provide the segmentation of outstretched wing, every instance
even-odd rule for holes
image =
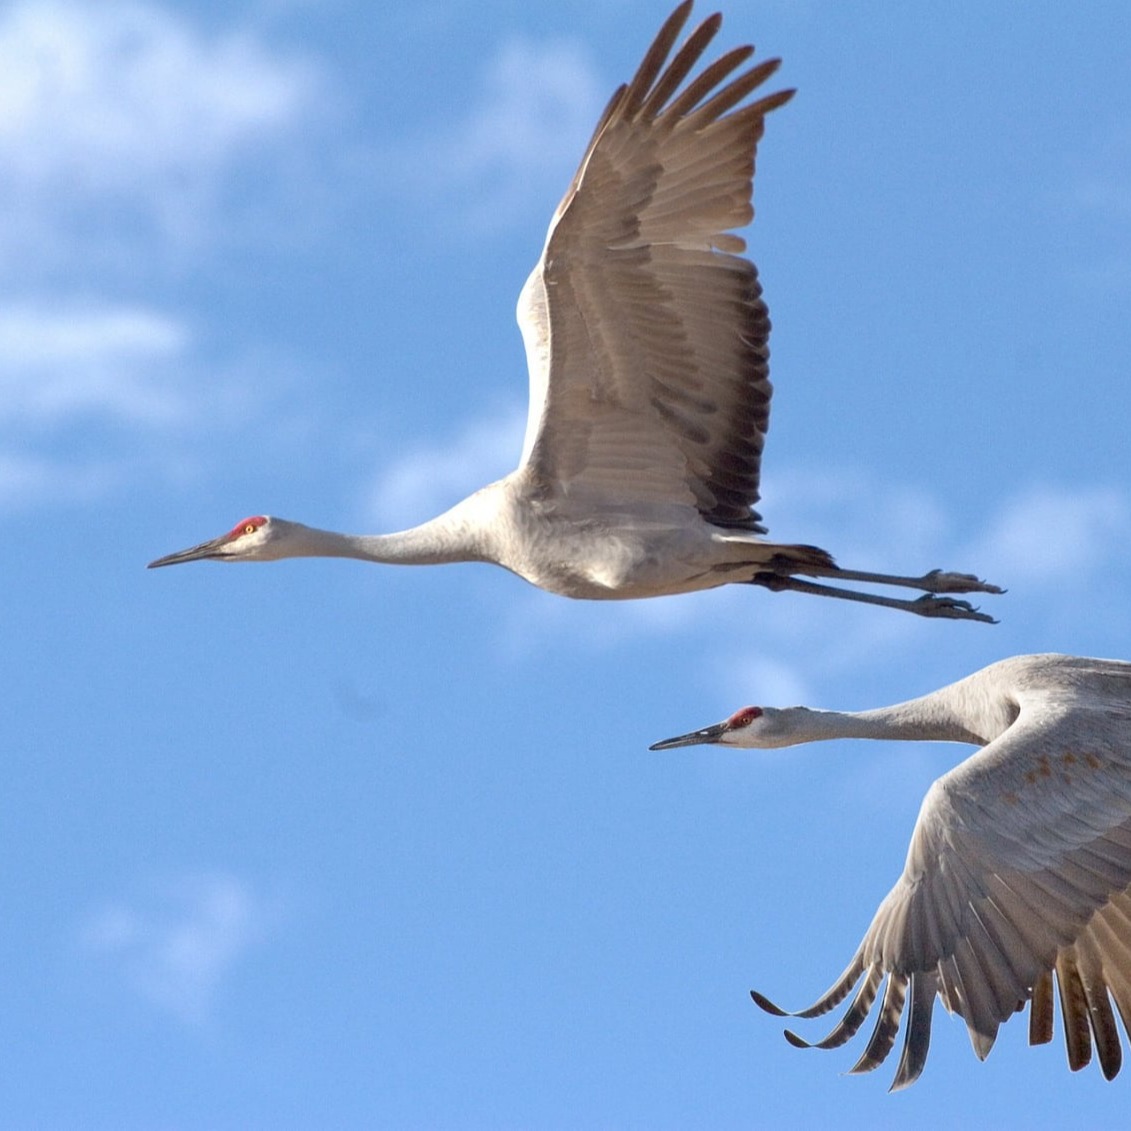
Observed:
[[[788,100],[792,90],[734,108],[779,67],[776,59],[749,68],[727,81],[754,53],[751,47],[734,48],[679,90],[722,23],[719,14],[706,19],[664,65],[692,7],[688,0],[668,18],[632,80],[613,95],[550,228],[544,253],[519,296],[519,316],[530,369],[531,397],[521,468],[545,494],[572,499],[593,510],[629,503],[693,505],[712,523],[758,531],[759,464],[769,413],[768,346],[769,320],[754,266],[740,255],[746,243],[731,231],[750,223],[755,150],[768,112]]]
[[[838,1047],[861,1027],[887,979],[873,1035],[852,1072],[874,1070],[892,1050],[905,1007],[909,1004],[903,1050],[892,1088],[909,1086],[921,1072],[927,1056],[934,996],[965,1019],[975,1051],[981,1059],[990,1052],[1000,1024],[1031,1001],[1030,1043],[1043,1043],[1053,1036],[1052,974],[1056,973],[1070,1066],[1074,1071],[1090,1062],[1093,1042],[1105,1077],[1118,1073],[1123,1053],[1111,1003],[1113,999],[1126,1027],[1131,1025],[1131,710],[1118,706],[1023,703],[1018,720],[999,738],[935,783],[923,802],[902,876],[883,902],[848,969],[812,1007],[791,1016],[814,1017],[832,1010],[864,981],[839,1023],[816,1047]],[[769,1012],[786,1015],[759,993],[754,1000]],[[809,1047],[798,1035],[786,1033],[793,1044]]]

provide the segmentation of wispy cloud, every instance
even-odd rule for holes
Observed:
[[[198,1024],[207,1020],[223,984],[250,949],[263,941],[275,913],[267,902],[252,891],[247,884],[230,875],[216,874],[181,880],[169,886],[141,905],[115,901],[89,916],[81,930],[81,941],[86,951],[104,957],[114,974],[145,1000],[184,1023]]]
[[[263,394],[252,394],[256,358],[234,358],[207,367],[196,355],[196,338],[184,319],[144,306],[102,303],[30,302],[0,307],[0,513],[47,503],[91,502],[154,473],[177,477],[190,470],[195,461],[184,462],[184,440],[201,434],[200,425],[206,421],[211,438],[222,438],[228,422],[243,419],[253,398],[262,411]],[[273,372],[286,372],[284,363],[274,363]]]
[[[487,65],[480,88],[470,96],[468,108],[449,125],[423,136],[390,144],[380,152],[380,166],[393,171],[385,178],[388,191],[408,193],[433,205],[438,198],[462,198],[450,207],[460,223],[496,229],[525,204],[534,203],[546,208],[546,196],[563,193],[602,105],[604,87],[583,47],[568,41],[538,43],[518,37],[503,44]]]
[[[846,568],[878,570],[891,573],[912,572],[918,560],[936,553],[952,536],[952,522],[940,501],[920,486],[883,480],[863,468],[844,467],[820,471],[800,470],[781,472],[770,471],[765,478],[763,510],[775,540],[813,542],[832,550],[839,564]]]
[[[122,477],[119,469],[110,463],[78,463],[53,460],[6,451],[0,443],[0,510],[14,510],[48,501],[89,501],[120,485]]]
[[[181,238],[202,223],[204,206],[220,191],[221,174],[249,148],[278,135],[310,105],[317,81],[310,63],[273,54],[246,32],[203,33],[166,8],[124,0],[90,3],[62,0],[28,0],[5,6],[0,16],[0,238],[9,250],[34,244],[55,253],[94,242],[107,224],[120,235],[123,207],[135,222],[144,216],[163,238]]]
[[[324,107],[325,81],[311,60],[273,48],[250,27],[198,25],[168,5],[129,0],[18,0],[0,7],[0,279],[5,291],[0,320],[0,507],[93,497],[158,466],[175,473],[173,448],[155,443],[204,419],[223,419],[217,408],[249,399],[240,356],[204,358],[210,314],[195,319],[153,294],[167,271],[180,272],[219,233],[239,226],[223,224],[249,162],[284,153],[305,121]],[[95,461],[60,455],[62,430],[73,441],[79,425],[98,426]],[[256,192],[257,216],[270,211]],[[245,358],[256,347],[239,343]]]
[[[1131,541],[1131,493],[1119,486],[1097,484],[1075,487],[1047,484],[1002,489],[1000,501],[988,516],[982,529],[963,529],[956,516],[947,511],[944,501],[919,487],[884,482],[862,470],[847,468],[832,474],[801,472],[770,478],[766,489],[767,511],[775,538],[813,541],[832,550],[842,566],[893,572],[920,572],[925,566],[972,571],[1005,585],[1060,583],[1127,554]]]
[[[0,420],[43,421],[57,422],[64,417],[94,412],[128,419],[167,420],[180,414],[184,405],[168,378],[169,365],[182,359],[190,339],[182,322],[148,309],[122,306],[41,307],[25,304],[0,309]]]
[[[744,655],[731,655],[717,662],[714,681],[722,696],[736,709],[747,703],[782,706],[814,703],[814,697],[809,682],[802,674],[799,665],[768,654],[748,653]]]
[[[1131,498],[1126,490],[1108,485],[1070,489],[1051,485],[1033,487],[1008,498],[988,523],[988,528],[969,550],[969,557],[995,576],[1009,579],[1009,584],[1051,585],[1083,576],[1118,556],[1126,557],[1131,547]]]
[[[436,514],[478,488],[502,476],[513,468],[520,452],[526,411],[514,405],[497,410],[493,415],[471,418],[454,437],[429,443],[410,451],[380,474],[369,494],[367,509],[379,525],[397,527],[419,522]]]

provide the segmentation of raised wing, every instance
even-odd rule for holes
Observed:
[[[1023,703],[1020,718],[999,738],[935,783],[923,802],[902,877],[884,900],[848,969],[812,1007],[790,1016],[815,1017],[834,1009],[864,980],[838,1025],[814,1046],[789,1031],[786,1035],[798,1047],[837,1047],[855,1036],[887,981],[872,1037],[852,1072],[868,1072],[881,1064],[892,1049],[905,1008],[909,1003],[902,1054],[892,1088],[908,1087],[920,1075],[927,1056],[934,996],[965,1019],[975,1052],[982,1059],[990,1052],[1000,1024],[1031,1001],[1030,1044],[1052,1039],[1052,973],[1056,973],[1070,1067],[1078,1070],[1091,1060],[1093,1039],[1103,1072],[1110,1080],[1119,1070],[1123,1053],[1111,1005],[1112,998],[1127,1028],[1131,1023],[1131,711],[1114,707]],[[753,999],[770,1013],[788,1015],[756,992]]]
[[[719,14],[706,19],[664,66],[693,5],[687,0],[668,18],[631,82],[616,91],[599,123],[571,186],[554,217],[542,258],[523,289],[518,308],[530,368],[531,396],[522,467],[543,492],[581,502],[589,510],[643,503],[694,505],[712,524],[758,531],[759,463],[769,416],[768,339],[770,324],[754,266],[740,255],[746,243],[731,231],[750,223],[755,150],[768,112],[790,99],[792,90],[733,109],[779,67],[776,59],[749,68],[727,81],[754,52],[751,47],[734,48],[679,90],[722,23]]]

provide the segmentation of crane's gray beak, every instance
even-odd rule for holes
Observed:
[[[229,540],[230,536],[226,534],[222,536],[181,551],[170,554],[153,561],[148,564],[149,569],[161,567],[193,561],[223,558],[228,556],[222,552],[222,548]]]
[[[719,742],[728,729],[728,724],[724,722],[679,736],[663,740],[650,746],[649,750],[656,751],[701,744],[711,744]]]

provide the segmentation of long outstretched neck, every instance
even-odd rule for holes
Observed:
[[[438,517],[415,527],[393,533],[373,535],[357,535],[343,534],[293,523],[285,547],[287,556],[344,557],[389,564],[419,565],[491,560],[487,533],[481,520],[481,507],[473,504],[477,497],[472,496]]]
[[[864,738],[894,740],[918,740],[962,742],[981,745],[985,740],[969,730],[945,701],[940,701],[932,694],[889,707],[857,712],[841,712],[817,710],[793,709],[783,712],[789,716],[787,728],[791,744],[838,738]]]

